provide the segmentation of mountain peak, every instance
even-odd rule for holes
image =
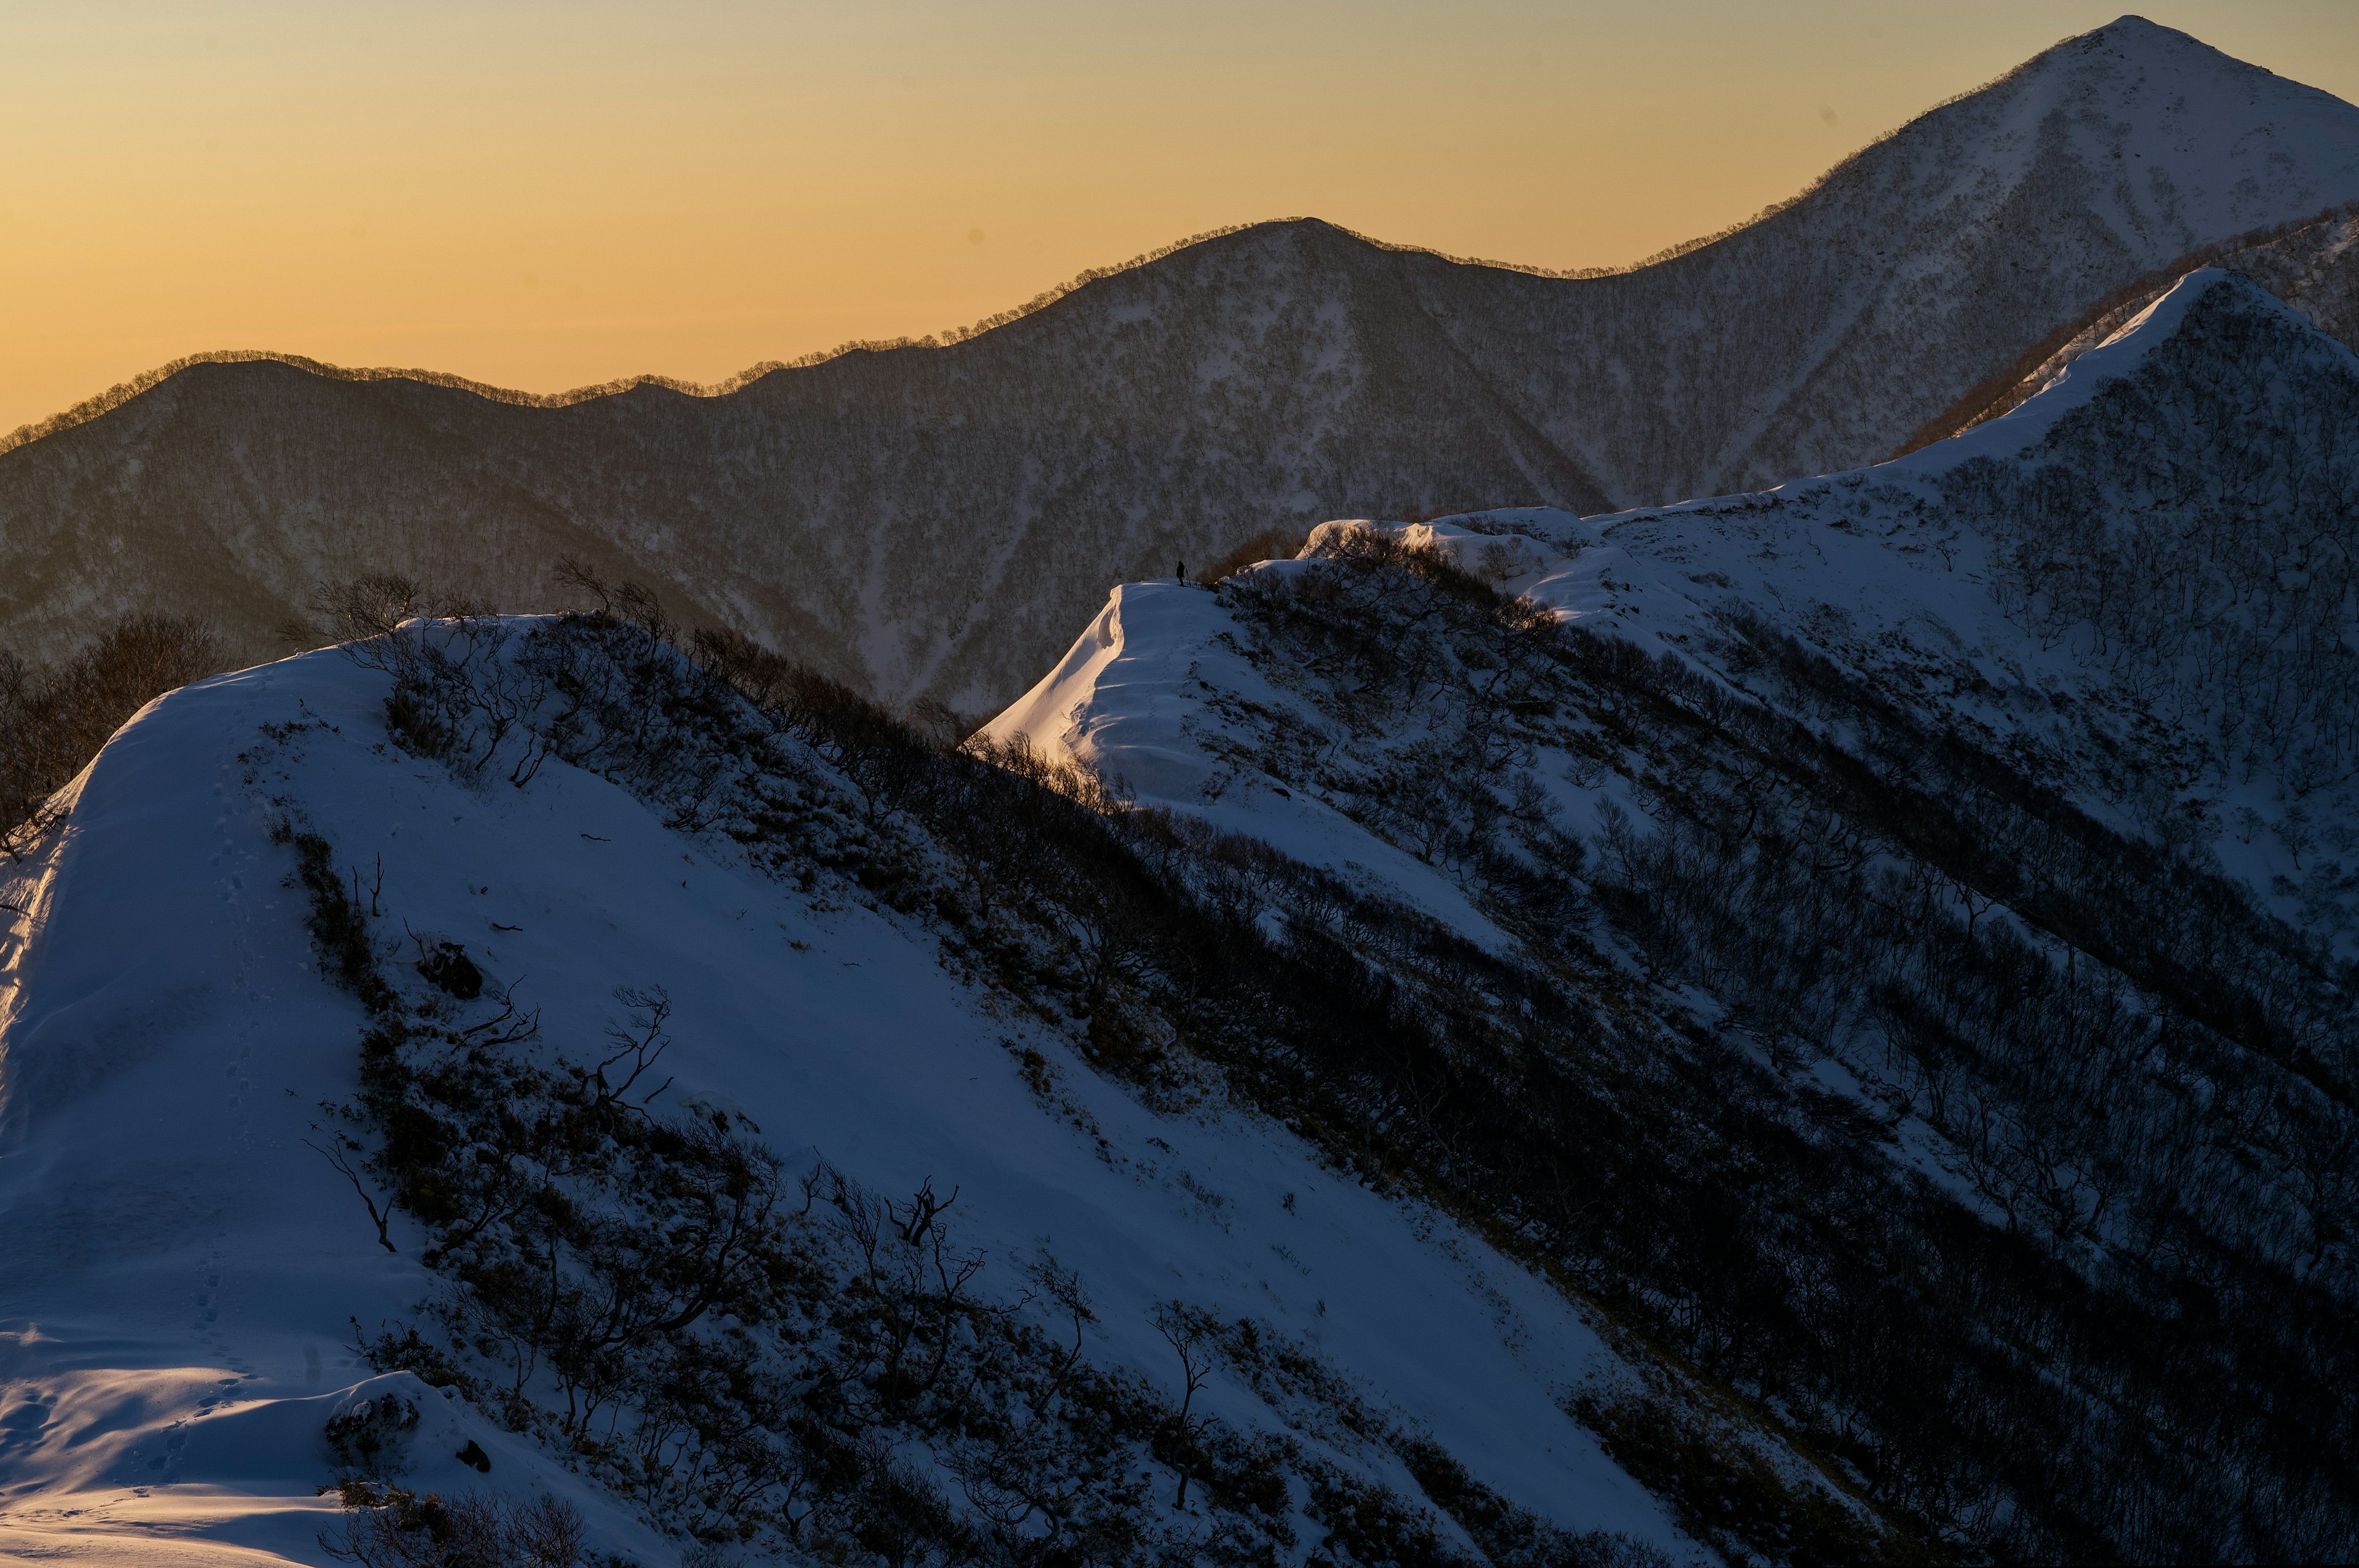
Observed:
[[[2125,14],[2112,22],[2075,38],[2072,41],[2104,40],[2124,45],[2192,45],[2218,54],[2190,35],[2135,14]]]
[[[2243,73],[2269,78],[2277,73],[2222,51],[2193,35],[2134,14],[2126,14],[2102,27],[2064,39],[2034,59],[2035,62],[2063,52],[2084,55],[2102,50],[2114,55],[2158,62],[2175,58],[2181,63],[2195,59],[2223,63]]]
[[[1991,84],[1987,92],[2056,66],[2070,76],[2088,70],[2158,70],[2180,78],[2212,78],[2195,87],[2201,92],[2237,85],[2284,95],[2284,103],[2302,98],[2359,114],[2339,97],[2214,48],[2192,34],[2139,16],[2118,16],[2107,25],[2059,40]]]

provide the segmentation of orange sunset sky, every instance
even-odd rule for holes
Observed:
[[[917,334],[969,323],[1072,276],[1201,230],[1259,218],[1313,213],[1387,240],[1551,267],[1617,265],[1746,217],[1915,114],[2120,12],[2112,4],[418,4],[345,6],[82,2],[0,5],[0,431],[44,416],[153,365],[201,349],[267,348],[344,363],[419,365],[544,393],[644,371],[703,381],[854,338]],[[2349,0],[2265,3],[2148,5],[2142,13],[2287,76],[2359,99],[2359,8]]]

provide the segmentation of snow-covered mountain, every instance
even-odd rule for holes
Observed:
[[[1303,551],[1220,583],[1124,585],[1052,674],[963,750],[942,751],[844,688],[728,633],[674,634],[644,598],[610,592],[593,615],[429,622],[179,690],[124,727],[0,881],[0,1547],[108,1562],[314,1560],[348,1536],[479,1528],[662,1561],[1643,1563],[1672,1559],[2339,1560],[2359,1534],[2356,1335],[2359,833],[2359,358],[2241,274],[2196,271],[2011,412],[1896,461],[1761,492],[1599,517],[1522,508],[1404,525],[1328,523]]]
[[[2359,1537],[2359,1488],[2348,1465],[2359,1406],[2338,1392],[2359,1285],[2347,1217],[2359,1203],[2359,358],[2240,274],[2196,271],[2008,414],[1892,463],[1709,501],[1587,519],[1527,509],[1405,524],[1327,524],[1296,560],[1264,563],[1219,586],[1125,585],[1058,667],[985,732],[1122,781],[1137,802],[1278,846],[1367,897],[1403,900],[1501,957],[1564,972],[1605,953],[1675,1026],[1842,1112],[1923,1206],[1904,1221],[1799,1206],[1885,1262],[1889,1288],[1829,1284],[1772,1241],[1738,1241],[1778,1309],[1669,1284],[1641,1317],[1654,1332],[1849,1443],[1879,1502],[1931,1517],[2004,1558],[2339,1559]],[[1889,1327],[1956,1294],[1987,1316],[1953,1344]],[[1892,1391],[1890,1357],[1924,1357],[1941,1422]]]
[[[705,1535],[704,1561],[1299,1561],[1323,1538],[1489,1548],[1493,1560],[1635,1565],[1690,1550],[1661,1505],[1603,1454],[1572,1402],[1645,1390],[1632,1357],[1539,1271],[1445,1208],[1276,1120],[1212,1064],[1132,1045],[1126,1072],[1092,1064],[1120,1022],[1056,918],[1008,905],[1018,888],[901,811],[852,749],[770,725],[634,630],[582,622],[417,627],[385,658],[321,652],[180,690],[130,723],[70,792],[68,826],[0,879],[9,919],[0,972],[0,1553],[132,1563],[316,1561],[340,1528],[334,1478],[571,1500],[597,1548],[667,1563]],[[498,738],[428,713],[459,688],[544,699]],[[973,786],[1070,806],[996,771],[962,763]]]
[[[1264,565],[1211,593],[1175,584],[1125,585],[1062,663],[984,731],[1121,775],[1145,797],[1204,808],[1243,788],[1236,809],[1299,816],[1250,787],[1263,763],[1332,742],[1332,726],[1288,699],[1293,722],[1231,736],[1222,683],[1186,675],[1207,659],[1230,671],[1254,635],[1231,605],[1325,579],[1324,556],[1375,548],[1434,549],[1483,580],[1579,627],[1709,671],[1712,683],[1779,707],[1795,699],[1757,690],[1758,638],[1793,639],[1877,703],[2027,770],[2109,827],[2216,860],[2278,916],[2349,952],[2359,951],[2359,358],[2239,274],[2207,268],[2189,276],[2008,414],[1897,461],[1740,495],[1584,519],[1528,508],[1407,525],[1332,523],[1314,533],[1301,562]],[[1255,816],[1256,833],[1288,844],[1292,835]]]
[[[2359,110],[2223,56],[2181,33],[2130,17],[2060,44],[1989,86],[1935,109],[1838,166],[1799,199],[1715,243],[1610,280],[1538,288],[1485,272],[1451,278],[1482,302],[1438,294],[1426,302],[1436,317],[1464,323],[1452,339],[1519,394],[1517,403],[1623,505],[1729,492],[1882,459],[1958,395],[2113,289],[2229,237],[2311,218],[2357,198]]]
[[[1400,526],[1346,523],[1219,585],[1125,584],[1054,672],[962,751],[941,751],[845,689],[725,633],[685,639],[627,594],[584,616],[432,622],[182,689],[124,728],[0,882],[0,1547],[110,1562],[245,1562],[453,1518],[569,1530],[639,1561],[1652,1563],[1670,1559],[2338,1560],[2359,1530],[2354,1305],[2354,739],[2359,360],[2245,277],[2199,271],[2010,414],[1890,464],[1720,500],[1587,519],[1528,508]]]
[[[2359,348],[2359,206],[2255,243],[2223,246],[2206,259],[2210,265],[2242,273],[2291,306],[2322,331],[2346,344]],[[1912,438],[1904,452],[1951,436],[2009,411],[2049,384],[2074,359],[2106,341],[2178,283],[2185,268],[2128,285],[2027,351],[2017,364],[1973,391]]]
[[[1120,273],[958,346],[852,355],[705,400],[651,386],[556,409],[277,364],[204,364],[0,458],[0,535],[16,615],[113,609],[135,558],[191,604],[252,629],[299,610],[313,579],[404,565],[511,600],[561,555],[594,611],[429,620],[183,688],[149,704],[0,856],[0,1556],[228,1565],[499,1538],[485,1561],[1602,1565],[1673,1562],[2349,1560],[2359,1539],[2359,384],[2348,211],[2221,243],[2354,192],[2359,113],[2133,18],[2059,48],[1858,157],[1798,203],[1718,243],[1615,278],[1548,279],[1372,246],[1319,224],[1265,226]],[[1205,584],[1104,579],[1319,517],[1330,499],[1497,492],[1562,503],[1319,525],[1299,552]],[[862,696],[1011,691],[1060,615],[1065,658],[962,747]],[[1607,500],[1751,482],[1779,462],[1821,478],[1584,517]],[[2216,249],[2222,261],[2154,287],[2157,263]]]
[[[2359,110],[2133,16],[2059,46],[1847,160],[1794,202],[1712,243],[1612,276],[1551,277],[1380,246],[1313,221],[1253,226],[1094,279],[1042,308],[950,345],[855,351],[700,398],[653,383],[553,407],[414,378],[362,379],[277,361],[197,363],[0,453],[0,640],[54,645],[125,608],[173,606],[212,615],[259,657],[322,579],[400,570],[512,609],[554,605],[549,567],[563,555],[662,585],[681,612],[749,633],[893,701],[925,696],[980,714],[1020,692],[1114,582],[1216,559],[1275,524],[1537,503],[1583,512],[1728,491],[1881,460],[2138,279],[2189,254],[2359,200]]]

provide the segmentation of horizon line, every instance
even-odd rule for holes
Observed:
[[[1483,267],[1557,281],[1586,281],[1622,276],[1681,259],[1771,221],[1821,191],[1873,151],[1953,105],[1993,90],[2033,69],[2067,46],[2135,20],[2210,49],[2202,40],[2130,13],[2104,26],[2062,38],[1984,82],[1951,94],[1849,152],[1795,193],[1713,232],[1675,243],[1629,263],[1564,269],[1449,253],[1429,246],[1387,241],[1310,214],[1242,222],[1190,234],[1116,264],[1091,267],[1022,303],[967,325],[918,336],[851,340],[786,360],[764,360],[715,383],[699,383],[655,373],[637,373],[544,395],[502,386],[451,373],[415,367],[341,365],[302,354],[266,349],[223,349],[194,351],[145,371],[58,412],[0,435],[0,459],[35,442],[89,424],[187,370],[208,363],[278,363],[329,380],[351,382],[407,381],[465,393],[508,406],[556,410],[650,386],[701,399],[728,396],[777,372],[812,368],[854,353],[954,347],[1038,312],[1097,280],[1134,271],[1189,248],[1255,229],[1317,222],[1385,252],[1430,257],[1455,265]]]

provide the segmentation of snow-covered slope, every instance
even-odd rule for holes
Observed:
[[[2239,274],[2196,271],[2011,413],[1895,462],[1705,502],[1588,518],[1526,509],[1404,524],[1329,523],[1295,560],[1263,563],[1218,588],[1125,584],[1061,664],[985,731],[1124,781],[1140,801],[1272,841],[1368,895],[1401,898],[1500,956],[1573,964],[1592,934],[1646,981],[1649,1005],[1882,1120],[1885,1157],[2069,1269],[2089,1292],[2090,1327],[2012,1341],[2027,1362],[2073,1388],[2126,1390],[2122,1360],[2245,1368],[2202,1402],[2277,1398],[2330,1377],[2325,1342],[2276,1363],[2283,1324],[2351,1319],[2359,1270],[2339,1217],[2359,1199],[2358,1121],[2359,643],[2359,357]],[[2022,1411],[1993,1422],[2061,1483],[2041,1501],[1999,1484],[1976,1505],[2001,1556],[2340,1556],[2359,1518],[2346,1472],[2199,1482],[2144,1445],[2164,1403],[2122,1391],[2069,1441]],[[2248,1425],[2202,1441],[2223,1474],[2299,1431],[2359,1432],[2359,1411],[2339,1398],[2271,1437]],[[2254,1528],[2250,1487],[2283,1487],[2309,1522],[2281,1537]],[[2212,1326],[2165,1349],[2193,1313]]]
[[[1387,530],[1577,625],[1693,660],[1739,687],[1745,673],[1723,663],[1730,616],[1757,618],[1986,749],[2021,758],[2087,808],[2128,831],[2164,837],[2194,820],[2204,846],[2283,915],[2351,945],[2359,826],[2351,633],[2359,622],[2359,540],[2350,506],[2359,485],[2359,358],[2239,275],[2200,270],[2055,373],[2044,391],[2001,417],[1889,464],[1680,506],[1578,518],[1538,509],[1475,514]],[[1119,774],[1146,798],[1209,811],[1230,826],[1230,786],[1255,774],[1255,753],[1217,744],[1216,696],[1264,706],[1284,701],[1237,646],[1243,633],[1222,597],[1176,584],[1125,584],[1061,664],[986,730]],[[1329,524],[1313,535],[1305,560],[1356,524]],[[1276,562],[1245,579],[1282,579],[1314,568]]]
[[[124,730],[72,789],[70,827],[0,879],[8,914],[0,989],[0,1555],[127,1563],[322,1560],[318,1532],[336,1530],[329,1419],[389,1395],[424,1407],[401,1484],[444,1491],[557,1492],[584,1510],[594,1544],[654,1564],[681,1552],[598,1482],[596,1467],[402,1372],[379,1377],[355,1348],[440,1292],[429,1227],[397,1214],[382,1246],[364,1203],[385,1200],[377,1173],[341,1174],[328,1152],[375,1141],[328,1107],[355,1098],[367,1016],[307,926],[320,918],[288,824],[332,845],[397,989],[469,1027],[499,1014],[498,995],[535,1012],[543,1039],[592,1043],[633,1011],[615,988],[669,994],[658,1114],[720,1108],[802,1171],[820,1159],[877,1194],[951,1193],[957,1249],[985,1258],[977,1291],[1060,1323],[1038,1300],[1042,1260],[1073,1270],[1095,1309],[1083,1357],[1168,1389],[1180,1365],[1149,1317],[1172,1300],[1257,1326],[1265,1346],[1327,1372],[1380,1418],[1430,1438],[1508,1503],[1577,1530],[1616,1530],[1680,1549],[1661,1510],[1560,1407],[1571,1392],[1622,1366],[1562,1294],[1442,1215],[1343,1177],[1299,1138],[1218,1097],[1159,1114],[1081,1061],[1071,1029],[946,966],[942,935],[808,861],[765,872],[725,836],[677,832],[646,802],[591,771],[550,761],[527,787],[467,781],[387,741],[387,675],[327,651],[203,683],[158,700]],[[1353,1471],[1417,1493],[1373,1424],[1304,1440]],[[1194,1407],[1248,1432],[1288,1427],[1234,1372],[1215,1375]],[[480,1000],[440,996],[409,965],[442,940],[459,942],[484,977]],[[1142,1487],[1157,1517],[1169,1516],[1173,1477],[1158,1471]],[[487,1479],[452,1457],[472,1440],[489,1456]]]
[[[0,638],[44,643],[125,608],[163,602],[217,616],[260,657],[322,579],[400,569],[513,609],[549,608],[557,557],[662,584],[678,609],[737,628],[895,701],[928,695],[980,714],[1020,693],[1114,582],[1215,560],[1274,523],[1535,503],[1585,512],[1725,492],[1875,461],[2118,290],[2192,252],[2359,200],[2359,110],[2133,16],[2064,43],[1856,155],[1785,208],[1711,244],[1613,276],[1556,278],[1379,246],[1314,221],[1255,225],[1094,279],[1044,308],[951,345],[855,351],[701,399],[653,384],[553,408],[411,379],[350,380],[281,362],[193,364],[98,416],[0,454]]]

